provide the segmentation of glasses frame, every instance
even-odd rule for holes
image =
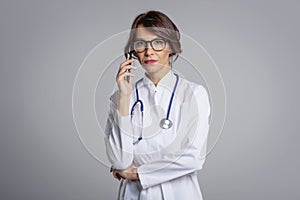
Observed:
[[[138,40],[134,40],[132,43],[132,49],[137,53],[141,53],[146,51],[147,48],[148,50],[148,43],[150,43],[151,48],[155,51],[157,52],[162,51],[165,49],[166,45],[168,40],[164,38],[156,38],[150,41],[146,41],[141,39]],[[164,41],[164,46],[161,50],[157,50],[154,48],[152,43],[157,40],[161,40]],[[146,45],[143,51],[136,51],[136,49],[134,47],[136,42],[139,42],[137,41],[141,41],[145,43],[146,43]]]

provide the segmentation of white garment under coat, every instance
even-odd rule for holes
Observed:
[[[206,146],[206,142],[209,130],[209,124],[210,106],[208,94],[205,88],[201,85],[188,81],[180,76],[178,85],[174,96],[169,118],[173,121],[173,125],[170,129],[164,130],[160,128],[159,123],[161,119],[166,117],[171,95],[176,81],[176,77],[171,69],[159,82],[156,87],[148,77],[144,76],[138,84],[139,99],[143,101],[144,106],[143,129],[142,127],[140,109],[139,103],[135,108],[132,117],[130,113],[132,106],[136,100],[136,92],[134,87],[130,99],[129,116],[120,116],[117,108],[118,102],[118,92],[114,93],[110,99],[110,108],[105,133],[105,142],[107,155],[113,167],[117,169],[125,169],[129,167],[133,167],[137,168],[140,181],[133,181],[123,180],[121,181],[117,198],[128,200],[158,200],[162,199],[167,200],[180,200],[184,199],[195,200],[201,200],[202,196],[197,177],[197,170],[201,169],[205,161]],[[142,131],[143,139],[138,144],[133,145]]]

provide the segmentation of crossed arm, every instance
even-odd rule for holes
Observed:
[[[122,129],[118,128],[115,126],[109,126],[109,130],[113,130],[108,137],[107,142],[107,149],[112,162],[111,172],[114,177],[119,180],[123,179],[134,180],[140,180],[143,188],[145,188],[170,180],[174,179],[202,168],[205,158],[201,158],[198,154],[206,148],[206,141],[209,129],[209,123],[210,107],[208,95],[204,88],[200,87],[195,90],[195,102],[199,112],[201,112],[189,119],[188,126],[181,130],[184,132],[194,132],[190,138],[186,139],[188,144],[188,148],[183,150],[179,149],[176,151],[170,151],[159,160],[154,161],[150,163],[147,163],[137,168],[131,167],[133,156],[128,155],[131,153],[132,138],[120,131],[130,131],[131,127],[123,126],[125,124],[130,124],[129,117],[118,117],[115,122],[122,126]],[[195,104],[187,104],[186,112],[190,115],[194,108]],[[113,110],[116,110],[116,103],[114,106]],[[162,164],[166,167],[161,168]],[[164,173],[164,177],[160,175]],[[143,173],[148,172],[150,173]]]

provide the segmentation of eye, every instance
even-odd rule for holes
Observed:
[[[155,39],[154,41],[153,39],[153,44],[156,45],[161,46],[165,44],[165,41],[161,39]]]
[[[134,46],[138,48],[141,47],[145,46],[145,42],[143,41],[135,41]]]

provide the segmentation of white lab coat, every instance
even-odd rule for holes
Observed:
[[[206,144],[209,128],[209,124],[210,106],[208,94],[204,87],[180,77],[173,101],[169,117],[172,121],[173,125],[170,129],[164,130],[159,127],[159,123],[161,119],[166,117],[171,95],[176,81],[176,77],[171,69],[159,82],[157,86],[152,83],[150,79],[145,76],[138,84],[139,99],[143,101],[144,107],[143,125],[141,118],[139,105],[134,108],[133,116],[130,115],[130,111],[136,99],[136,95],[135,86],[130,99],[129,116],[121,116],[117,110],[118,100],[118,92],[114,93],[110,99],[110,107],[109,114],[105,131],[105,142],[107,155],[113,167],[119,169],[124,169],[128,167],[133,167],[137,168],[140,181],[121,180],[117,198],[128,200],[158,200],[162,199],[167,200],[180,200],[184,199],[195,200],[201,200],[202,196],[197,177],[197,170],[201,169],[205,161]],[[142,131],[144,139],[134,146],[133,144]]]

